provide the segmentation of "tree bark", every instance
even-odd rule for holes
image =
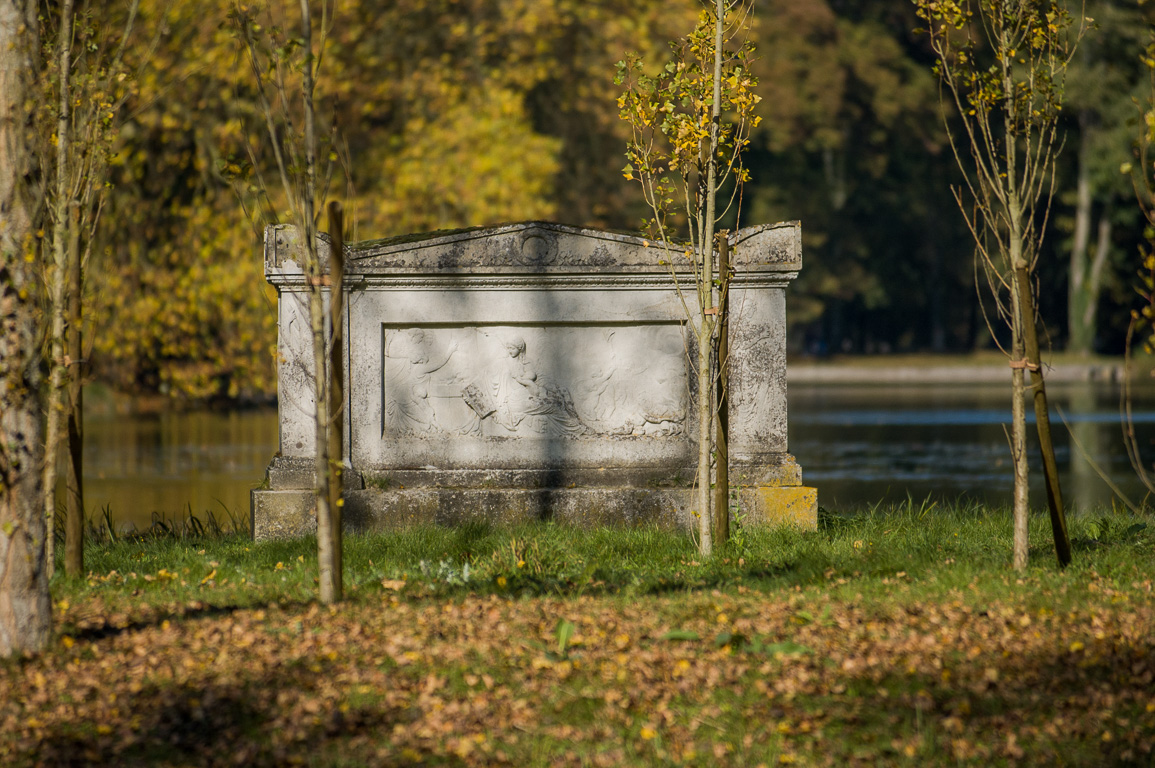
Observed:
[[[728,232],[722,231],[719,236],[718,269],[720,288],[717,320],[719,327],[718,331],[716,359],[717,363],[716,404],[717,414],[716,443],[715,452],[716,456],[713,541],[717,545],[723,545],[728,541],[730,533],[730,490],[728,474],[728,406],[729,320],[728,290],[730,273]]]
[[[331,332],[329,362],[329,409],[330,421],[328,439],[329,472],[328,487],[332,549],[331,588],[335,600],[340,600],[343,592],[343,538],[342,513],[343,509],[344,405],[344,363],[343,288],[344,256],[342,207],[338,202],[331,202],[328,208],[330,233],[332,240],[330,262],[330,324]]]
[[[1013,568],[1018,571],[1026,570],[1028,562],[1029,540],[1028,522],[1029,518],[1029,475],[1027,459],[1024,390],[1024,368],[1015,366],[1012,370],[1012,424],[1011,447],[1014,478],[1013,487]],[[1024,360],[1021,324],[1022,309],[1017,291],[1012,291],[1012,313],[1014,317],[1012,324],[1012,362]]]
[[[1110,210],[1104,209],[1100,215],[1098,229],[1098,235],[1095,252],[1089,267],[1089,279],[1087,289],[1087,302],[1083,312],[1083,325],[1091,330],[1091,337],[1089,350],[1093,351],[1094,338],[1097,331],[1097,314],[1099,298],[1104,270],[1111,248],[1113,225],[1110,219]]]
[[[709,333],[700,328],[697,332],[697,379],[699,403],[698,412],[699,421],[698,443],[697,503],[699,510],[699,551],[704,556],[711,556],[713,549],[713,529],[711,509],[712,494],[711,487],[711,454],[713,419],[713,407],[711,351],[712,344]]]
[[[43,446],[41,440],[38,372],[39,352],[36,336],[35,278],[31,256],[34,252],[27,180],[34,164],[29,149],[25,103],[34,68],[37,23],[36,4],[28,0],[0,0],[0,657],[42,650],[51,635],[51,608],[44,554],[46,532],[41,493]]]
[[[1026,421],[1024,397],[1024,328],[1027,323],[1028,312],[1033,312],[1033,307],[1024,305],[1023,296],[1016,286],[1016,276],[1019,271],[1028,269],[1027,257],[1024,252],[1023,207],[1017,180],[1018,164],[1016,152],[1015,132],[1012,121],[1013,104],[1004,103],[1004,163],[1006,219],[1009,231],[1007,244],[1009,251],[1005,255],[1009,269],[1007,276],[1011,298],[1012,355],[1012,455],[1014,474],[1013,509],[1013,566],[1015,570],[1025,570],[1028,564],[1029,542],[1029,470],[1026,447]],[[1013,63],[1005,55],[1000,58],[1005,100],[1013,100],[1015,91],[1011,68]],[[998,50],[1006,52],[1010,50],[1006,27],[1001,27]]]
[[[717,302],[714,286],[714,237],[717,203],[717,161],[721,112],[722,49],[724,42],[724,28],[725,6],[723,0],[716,0],[713,96],[708,153],[706,160],[706,198],[700,221],[703,225],[699,241],[701,256],[697,278],[697,289],[699,324],[697,329],[698,355],[698,405],[699,425],[698,492],[700,553],[708,557],[713,551],[713,523],[711,483],[711,451],[713,444],[714,398],[713,394],[714,374],[712,355],[716,322]]]
[[[80,226],[78,210],[73,220],[69,238],[67,348],[69,370],[68,383],[69,405],[67,427],[66,504],[65,551],[64,564],[65,572],[70,578],[84,575],[84,544],[85,520],[83,486],[83,457],[82,320],[82,262],[79,243]]]
[[[70,85],[73,0],[63,0],[57,50],[57,73],[59,92],[56,133],[55,188],[50,207],[53,223],[52,249],[53,257],[50,292],[51,329],[50,334],[50,373],[47,410],[43,490],[45,518],[47,522],[46,560],[49,577],[55,571],[55,524],[58,451],[61,440],[61,427],[65,420],[65,380],[66,368],[64,360],[65,332],[65,288],[69,278],[67,266],[67,237],[70,202],[68,191],[68,156],[71,133],[70,116],[71,96]]]
[[[1057,557],[1061,568],[1071,563],[1071,549],[1066,527],[1064,506],[1051,432],[1047,399],[1035,324],[1035,304],[1025,264],[1015,270],[1015,286],[1020,298],[1019,304],[1023,314],[1023,336],[1027,366],[1031,372],[1031,388],[1038,436],[1042,457],[1048,502]]]
[[[1085,109],[1079,116],[1081,135],[1077,166],[1077,187],[1074,229],[1069,271],[1068,310],[1068,350],[1084,356],[1093,353],[1097,327],[1097,312],[1103,272],[1109,252],[1113,227],[1110,218],[1110,211],[1106,208],[1100,213],[1096,245],[1093,256],[1088,255],[1093,216],[1093,202],[1091,189],[1089,148],[1091,127],[1089,114]]]
[[[336,603],[341,597],[335,568],[333,536],[329,481],[330,474],[329,435],[333,427],[329,409],[329,389],[333,374],[328,363],[326,351],[323,276],[317,252],[314,213],[316,190],[316,142],[314,105],[313,101],[315,60],[312,47],[310,0],[301,0],[302,38],[306,55],[303,68],[302,94],[304,109],[305,141],[305,182],[301,201],[302,227],[305,240],[306,272],[310,283],[309,306],[315,378],[315,487],[314,494],[317,513],[317,534],[320,601],[324,604]]]

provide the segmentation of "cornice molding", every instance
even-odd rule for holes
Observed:
[[[586,274],[474,274],[465,275],[411,274],[354,274],[345,275],[346,292],[421,290],[479,291],[494,290],[580,291],[585,290],[608,291],[630,290],[673,291],[674,283],[669,274],[612,273]],[[783,288],[798,275],[798,269],[762,270],[735,274],[731,283],[732,289],[764,289]],[[300,272],[284,273],[266,273],[267,280],[276,287],[287,290],[306,290],[308,283]],[[692,275],[679,275],[679,281],[685,290],[692,289]]]

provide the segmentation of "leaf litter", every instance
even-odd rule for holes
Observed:
[[[304,603],[238,608],[196,601],[160,608],[100,597],[56,605],[59,633],[53,649],[39,657],[0,664],[0,765],[328,765],[690,765],[1061,764],[1151,764],[1155,759],[1155,619],[1150,578],[1112,579],[1090,571],[1067,581],[1027,576],[1005,590],[1013,576],[992,573],[985,583],[949,588],[933,601],[915,588],[865,598],[854,579],[835,588],[687,591],[645,597],[610,595],[527,597],[466,592],[446,597],[391,583],[331,609]]]

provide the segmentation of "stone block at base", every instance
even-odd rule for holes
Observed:
[[[777,487],[761,486],[752,488],[743,488],[740,492],[741,509],[748,524],[772,527],[788,527],[806,530],[816,530],[818,517],[817,488],[798,486]]]
[[[386,490],[378,489],[346,490],[343,516],[346,532],[391,530],[412,525],[458,525],[472,521],[504,526],[543,520],[584,527],[597,526],[626,527],[649,526],[687,530],[691,527],[692,492],[688,489],[575,488],[501,489],[471,488],[408,488]],[[814,487],[744,487],[739,490],[739,511],[748,525],[814,530],[817,526],[817,495]],[[316,526],[312,492],[304,490],[260,490],[252,492],[253,534],[255,540],[292,538],[315,534]]]
[[[252,512],[251,529],[254,540],[289,539],[315,534],[317,528],[314,495],[311,490],[253,490],[251,494],[251,508]]]
[[[350,492],[346,497],[344,519],[350,530],[382,530],[417,524],[456,525],[474,521],[500,525],[546,520],[578,526],[633,526],[685,527],[689,518],[687,504],[690,495],[682,490],[614,488],[549,488],[541,489],[414,488],[393,490],[370,489]]]

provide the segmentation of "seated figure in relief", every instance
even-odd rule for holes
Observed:
[[[498,360],[493,369],[490,382],[493,408],[491,421],[502,430],[490,430],[486,434],[499,434],[503,431],[508,434],[529,435],[576,436],[590,432],[578,416],[568,392],[539,374],[526,357],[526,343],[520,335],[512,335],[504,341],[506,356]]]

